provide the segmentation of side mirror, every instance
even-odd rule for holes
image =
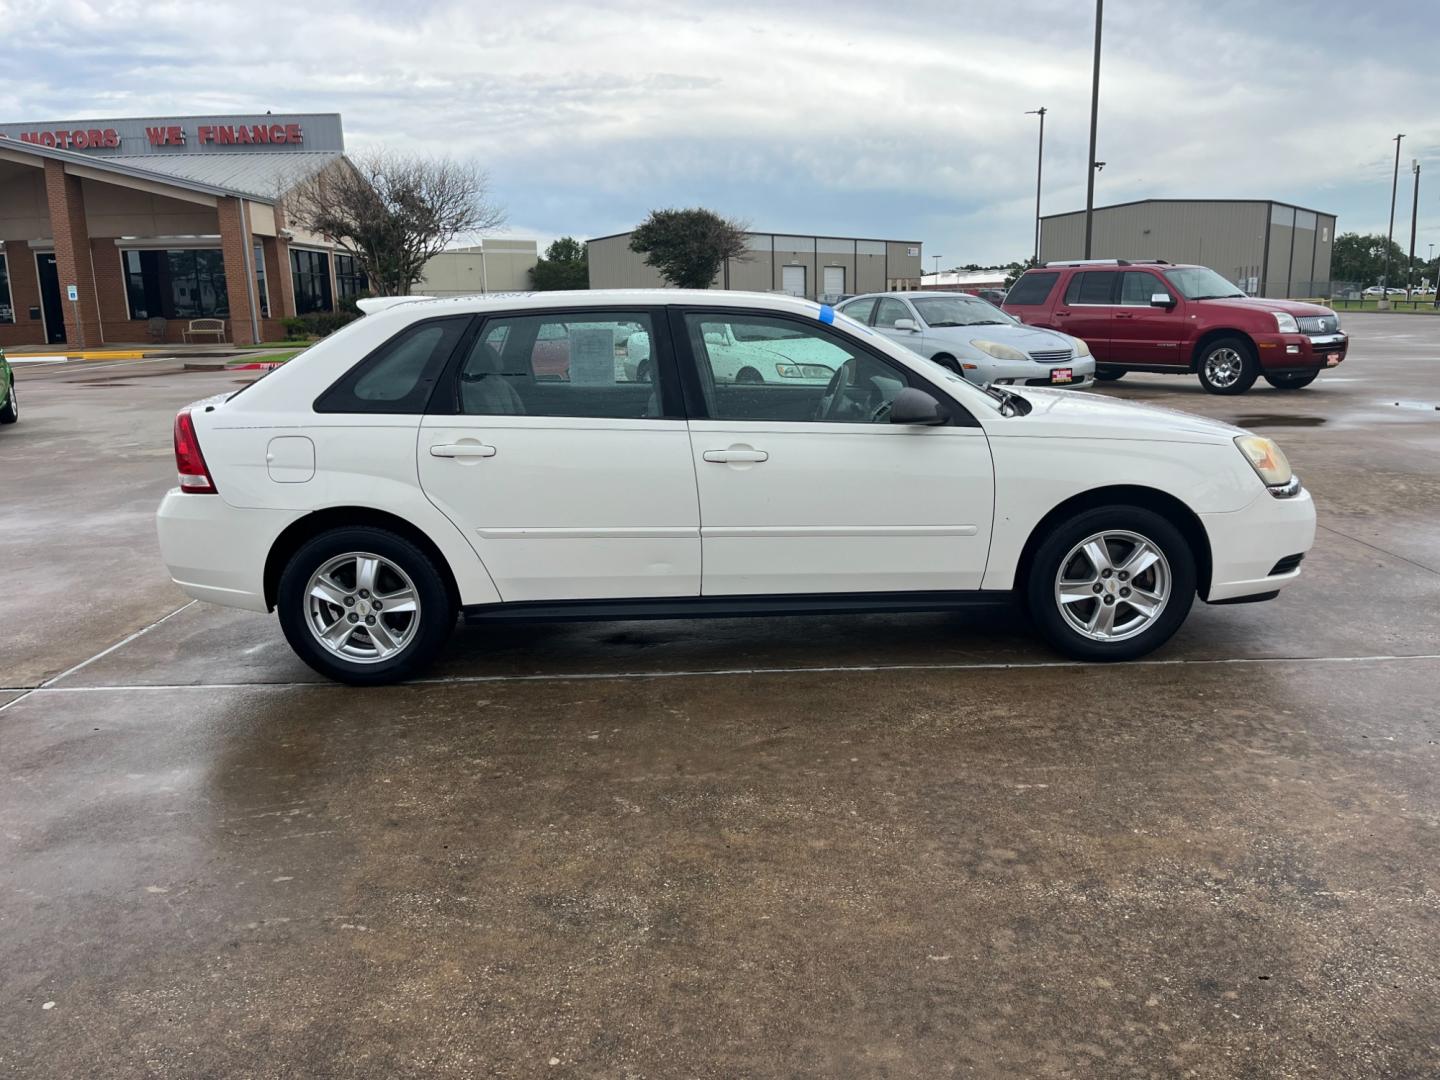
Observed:
[[[914,320],[907,318],[901,318],[894,321],[893,326],[894,330],[899,331],[918,332],[918,328]]]
[[[910,386],[899,391],[892,401],[889,416],[890,423],[929,426],[939,426],[948,422],[949,416],[939,401],[925,391]]]
[[[1168,309],[1173,308],[1176,304],[1174,297],[1167,293],[1153,293],[1150,299],[1150,306],[1155,307]]]

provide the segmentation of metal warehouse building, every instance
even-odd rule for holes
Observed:
[[[1148,199],[1094,209],[1091,258],[1159,259],[1209,266],[1253,295],[1283,298],[1321,297],[1330,293],[1331,258],[1336,223],[1334,215],[1271,200],[1182,199]],[[1041,218],[1040,261],[1061,261],[1084,258],[1085,215],[1083,210]]]
[[[863,292],[919,289],[922,269],[922,247],[919,241],[906,241],[750,232],[748,236],[749,256],[727,261],[710,287],[752,291],[781,292],[812,299],[831,299]],[[657,288],[666,286],[656,269],[646,264],[644,255],[630,250],[630,232],[591,239],[588,243],[589,283],[591,288]]]

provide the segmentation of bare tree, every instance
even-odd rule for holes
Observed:
[[[421,278],[425,263],[458,237],[493,228],[504,221],[503,211],[488,200],[488,176],[475,165],[383,150],[365,152],[308,176],[285,196],[286,214],[295,225],[324,237],[357,259],[376,295],[407,295]]]

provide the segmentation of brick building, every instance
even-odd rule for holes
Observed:
[[[332,309],[342,299],[362,292],[365,282],[352,257],[286,223],[283,198],[303,177],[344,162],[343,134],[338,114],[279,115],[258,115],[0,124],[0,346],[55,343],[79,348],[119,342],[178,341],[192,318],[223,318],[228,340],[241,344],[284,336],[279,320],[299,313]]]

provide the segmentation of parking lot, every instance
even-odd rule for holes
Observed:
[[[273,618],[188,602],[167,579],[154,539],[154,505],[175,479],[169,427],[178,406],[244,382],[251,373],[186,371],[166,360],[20,367],[21,423],[0,432],[8,622],[0,662],[0,1074],[22,1076],[1325,1076],[1434,1076],[1440,1044],[1440,318],[1354,313],[1350,359],[1304,391],[1208,397],[1193,379],[1131,374],[1098,392],[1219,417],[1278,439],[1318,502],[1320,531],[1301,580],[1273,603],[1196,609],[1175,639],[1148,660],[1105,668],[1067,662],[1045,649],[1017,617],[928,615],[542,625],[461,630],[430,679],[367,691],[324,683],[293,656]]]

